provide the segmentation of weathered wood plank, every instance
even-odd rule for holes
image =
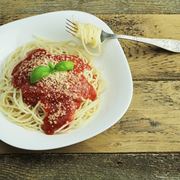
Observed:
[[[96,179],[106,179],[121,180],[131,179],[135,180],[144,179],[142,180],[149,179],[153,180],[158,179],[167,179],[176,180],[180,179],[180,154],[163,154],[159,155],[155,154],[63,154],[59,155],[53,154],[47,154],[45,155],[24,155],[0,156],[0,179],[21,179],[25,180],[36,179],[83,179],[89,180]]]
[[[148,46],[143,44],[132,42],[126,40],[122,40],[121,43],[129,62],[132,71],[133,79],[136,80],[180,80],[180,55],[178,54],[172,53],[162,50],[158,48]],[[111,15],[99,15],[99,17],[105,21],[116,33],[123,34],[148,37],[159,38],[169,38],[180,39],[180,15],[115,15],[109,14]],[[23,17],[22,15],[18,16],[17,14],[13,16],[6,13],[6,15],[2,17],[5,19],[0,19],[0,23],[14,20]],[[25,16],[29,14],[25,14]]]
[[[126,1],[122,0],[115,0],[111,1],[107,0],[92,1],[84,0],[65,0],[67,1],[61,0],[30,0],[32,1],[24,0],[18,0],[14,1],[10,0],[1,0],[1,6],[4,13],[2,13],[8,16],[12,16],[22,14],[22,15],[29,14],[38,14],[46,12],[62,10],[80,10],[92,13],[114,13],[123,14],[121,13],[136,14],[154,14],[152,13],[161,14],[159,13],[167,14],[172,13],[172,14],[176,13],[180,13],[180,1],[178,0],[158,0],[160,1],[152,0],[147,1],[149,2],[142,0],[130,0]]]
[[[134,80],[167,80],[171,79],[173,80],[180,79],[180,55],[163,50],[156,47],[149,46],[144,44],[133,42],[125,40],[120,40],[121,44],[124,50],[131,68],[132,74]],[[120,34],[139,36],[154,38],[167,38],[180,40],[180,15],[109,15],[98,16],[102,19],[113,29],[115,33]]]
[[[155,82],[149,81],[134,81],[134,95],[132,103],[128,111],[121,121],[108,130],[101,134],[95,137],[81,143],[68,147],[52,151],[55,152],[112,152],[169,152],[173,151],[176,152],[180,150],[180,85],[180,81],[159,81]],[[0,153],[7,153],[24,152],[20,150],[13,148],[2,143],[0,143]]]

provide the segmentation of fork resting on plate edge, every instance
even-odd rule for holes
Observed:
[[[101,42],[105,41],[103,40],[114,39],[125,39],[138,42],[144,43],[156,46],[161,48],[172,52],[179,53],[180,51],[180,42],[179,40],[167,39],[162,39],[148,38],[140,37],[125,35],[120,35],[108,33],[102,30],[101,31],[101,36],[100,34]],[[66,31],[72,34],[73,36],[77,32],[78,28],[76,24],[68,19],[67,18],[66,25]]]

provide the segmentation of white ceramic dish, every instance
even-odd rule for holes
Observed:
[[[0,139],[10,145],[24,149],[35,150],[45,150],[63,147],[83,141],[96,135],[106,130],[120,120],[120,119],[127,110],[132,98],[133,89],[131,73],[129,68],[128,63],[120,44],[119,44],[118,40],[111,40],[107,42],[104,42],[102,55],[94,60],[97,67],[102,73],[103,77],[106,82],[106,88],[101,98],[100,110],[89,120],[87,124],[69,133],[49,136],[38,132],[27,130],[12,123],[0,111]],[[93,15],[84,12],[74,11],[61,11],[57,12],[48,13],[23,19],[6,24],[0,27],[0,68],[8,55],[19,46],[29,41],[33,40],[33,35],[44,37],[57,41],[58,40],[65,40],[73,38],[65,31],[65,22],[66,18],[71,19],[73,18],[81,22],[91,23],[99,27],[108,32],[112,33],[112,30],[104,22]]]

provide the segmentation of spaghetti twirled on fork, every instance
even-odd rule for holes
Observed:
[[[101,53],[101,49],[102,43],[100,38],[101,36],[101,29],[92,24],[86,23],[81,23],[77,21],[71,21],[68,19],[67,18],[66,25],[66,31],[73,35],[74,36],[81,40],[82,43],[84,48],[87,52],[89,54],[95,56],[100,54]],[[95,52],[93,51],[96,50]]]

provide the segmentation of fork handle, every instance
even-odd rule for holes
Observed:
[[[180,52],[180,42],[179,40],[165,39],[160,39],[148,38],[140,37],[125,35],[117,35],[116,38],[125,39],[133,41],[141,42],[146,43],[152,45],[156,45],[154,46],[160,47],[167,50],[174,52]]]

